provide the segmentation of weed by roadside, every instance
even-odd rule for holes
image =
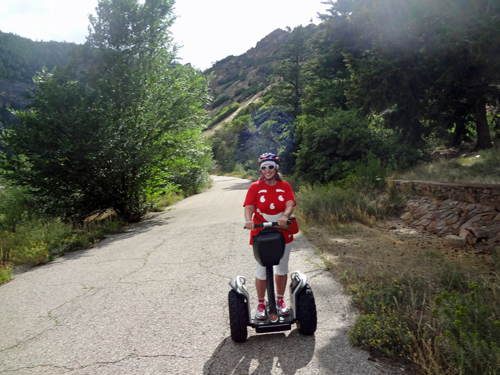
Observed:
[[[468,275],[462,282],[469,281],[465,290],[457,291],[448,284],[414,276],[403,276],[396,278],[387,274],[358,275],[346,269],[340,280],[362,314],[357,319],[350,333],[351,342],[355,345],[375,350],[384,355],[415,363],[422,374],[497,374],[500,370],[500,290],[498,284],[489,280]],[[455,279],[462,277],[465,271],[456,265],[447,269],[447,275],[443,277],[439,271],[433,275],[436,279],[447,280],[451,268]]]
[[[333,184],[323,185],[303,185],[296,194],[297,205],[298,207],[297,214],[303,222],[308,222],[315,223],[319,225],[337,226],[340,224],[354,221],[369,225],[373,224],[378,219],[383,217],[387,211],[384,206],[376,203],[373,196],[350,189],[346,189],[334,186]]]
[[[350,331],[351,343],[411,367],[419,374],[446,375],[456,374],[469,375],[483,374],[491,375],[500,373],[500,247],[490,247],[483,255],[453,248],[439,240],[432,240],[398,224],[383,225],[379,221],[402,206],[401,198],[389,191],[385,195],[384,199],[375,199],[369,192],[329,185],[326,186],[302,186],[296,195],[298,205],[295,212],[302,231],[313,243],[325,266],[337,276],[360,313]],[[490,162],[486,161],[481,167],[475,166],[475,173]]]
[[[431,163],[422,164],[410,170],[399,173],[395,173],[393,177],[397,179],[417,180],[456,183],[477,183],[496,184],[500,183],[500,149],[492,149],[490,150],[482,150],[472,155],[467,155],[449,160],[442,160]]]
[[[127,224],[112,214],[98,220],[89,220],[79,224],[73,224],[64,222],[59,219],[46,216],[40,213],[33,201],[24,189],[16,187],[6,187],[1,189],[0,196],[0,284],[11,279],[13,274],[14,266],[24,265],[33,266],[48,262],[70,251],[91,247],[108,234],[121,233]],[[182,194],[171,194],[156,202],[155,211],[159,211],[183,198]]]

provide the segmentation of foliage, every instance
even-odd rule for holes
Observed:
[[[12,265],[35,265],[46,262],[71,250],[90,246],[108,233],[116,233],[122,231],[123,223],[113,217],[95,222],[88,222],[75,226],[47,216],[40,212],[34,199],[30,195],[27,190],[19,187],[6,186],[0,190],[0,245],[0,275],[0,279],[4,277],[4,281],[12,276]]]
[[[408,334],[408,329],[404,321],[399,320],[387,313],[382,313],[378,314],[369,314],[359,317],[350,332],[350,341],[356,346],[371,347],[384,354],[391,357],[402,357],[406,358],[409,354],[409,349],[413,342],[412,336]]]
[[[218,167],[221,172],[231,172],[235,169],[236,163],[234,153],[237,138],[237,134],[230,129],[222,128],[222,129],[215,131],[214,135],[209,138],[209,143],[210,141],[214,160]]]
[[[283,107],[291,113],[294,118],[298,117],[302,113],[301,104],[301,100],[303,96],[306,82],[303,71],[303,67],[306,61],[310,59],[311,50],[308,43],[311,34],[310,29],[299,26],[290,31],[290,35],[284,44],[280,47],[280,63],[276,69],[276,73],[281,79],[272,89],[274,100],[276,105]]]
[[[225,94],[216,98],[212,103],[212,108],[216,108],[222,104],[230,99],[230,96],[226,94]]]
[[[362,313],[357,319],[350,333],[351,342],[356,345],[368,348],[387,356],[416,364],[420,372],[438,374],[496,374],[499,369],[500,319],[500,305],[498,285],[494,282],[480,278],[472,282],[470,276],[461,266],[451,265],[440,257],[439,262],[443,266],[421,276],[405,276],[394,278],[387,274],[373,273],[369,271],[362,276],[347,269],[340,279],[354,303]],[[456,290],[447,282],[449,278],[462,281],[461,290]],[[443,278],[442,270],[449,275]]]
[[[258,102],[243,109],[238,114],[229,127],[219,130],[211,137],[212,149],[215,160],[222,172],[232,172],[238,162],[247,171],[255,170],[257,157],[266,151],[280,154],[280,172],[287,174],[291,172],[294,157],[291,152],[294,144],[293,134],[294,129],[292,116],[281,107],[265,106],[263,102]]]
[[[500,183],[500,150],[496,149],[484,150],[467,156],[454,158],[450,160],[441,160],[431,163],[422,163],[415,167],[408,170],[404,170],[393,174],[395,178],[413,180],[422,180],[455,183]]]
[[[9,264],[6,264],[0,263],[0,284],[1,284],[12,279],[13,271],[13,266]],[[0,258],[3,258],[3,255],[1,249],[0,252]]]
[[[245,166],[246,169],[254,169],[256,160],[258,156],[266,152],[272,152],[278,154],[280,158],[280,172],[286,174],[290,173],[294,157],[291,152],[294,144],[294,135],[295,129],[292,115],[281,107],[269,106],[264,106],[254,112],[244,125],[244,130],[240,133],[238,138],[236,160]]]
[[[500,307],[497,300],[489,298],[491,294],[484,290],[480,290],[478,283],[470,283],[467,293],[461,293],[455,290],[450,293],[444,292],[435,298],[435,307],[433,311],[440,334],[437,338],[450,362],[458,372],[466,374],[494,374],[500,372]]]
[[[111,208],[127,220],[138,220],[146,211],[154,198],[160,194],[176,190],[177,186],[168,183],[168,176],[181,165],[192,164],[195,155],[205,154],[204,145],[198,140],[204,120],[202,106],[208,100],[206,78],[188,66],[176,65],[167,30],[173,21],[171,0],[149,1],[141,5],[134,0],[101,0],[98,5],[96,17],[91,16],[90,34],[85,45],[76,52],[67,68],[42,73],[35,79],[39,89],[33,92],[31,111],[18,112],[19,124],[11,126],[3,138],[8,148],[14,152],[15,157],[3,157],[4,177],[13,183],[27,187],[43,206],[44,211],[52,215],[80,221],[89,216]]]
[[[322,185],[318,184],[312,185],[307,184],[302,186],[296,194],[297,206],[297,210],[302,220],[320,225],[331,225],[335,226],[341,223],[356,221],[369,225],[377,218],[383,217],[384,213],[383,209],[371,203],[371,197],[350,189],[345,189],[337,187],[331,183],[327,185]]]
[[[487,122],[486,109],[488,105],[498,105],[500,97],[498,86],[500,78],[498,56],[499,7],[497,3],[486,0],[467,0],[458,2],[446,0],[433,1],[407,0],[396,4],[392,0],[368,1],[369,5],[351,15],[350,27],[361,39],[366,30],[371,30],[370,35],[365,35],[369,43],[356,56],[348,50],[346,59],[351,75],[347,95],[352,105],[361,109],[366,115],[372,112],[384,113],[389,127],[399,130],[403,141],[413,146],[419,146],[423,139],[431,133],[446,130],[455,130],[455,142],[461,141],[466,134],[466,124],[472,117],[475,124],[478,148],[491,148],[491,138]]]
[[[211,121],[209,127],[213,126],[218,123],[222,121],[228,117],[233,113],[238,110],[239,106],[240,106],[239,103],[234,103],[234,104],[224,107],[222,110],[218,111]]]
[[[369,127],[366,121],[351,111],[336,110],[323,118],[311,116],[303,116],[298,119],[297,140],[299,147],[295,170],[296,176],[311,183],[344,180],[357,169],[362,173],[363,166],[375,159],[379,159],[380,166],[376,168],[380,174],[377,178],[382,178],[382,168],[394,167],[398,166],[405,167],[415,163],[422,156],[412,150],[397,144],[396,139]]]

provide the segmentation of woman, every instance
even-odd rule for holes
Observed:
[[[279,159],[275,154],[267,153],[260,156],[258,162],[261,173],[260,180],[252,184],[248,190],[244,204],[244,212],[247,229],[251,230],[250,244],[252,244],[252,238],[263,228],[255,228],[255,223],[270,222],[278,222],[280,227],[286,227],[288,219],[292,214],[296,203],[294,193],[290,184],[282,180],[278,172],[279,166]],[[289,315],[289,309],[283,300],[287,282],[288,264],[293,236],[288,230],[278,229],[284,234],[286,241],[285,253],[279,264],[274,267],[278,312],[282,315]],[[265,300],[266,284],[266,269],[256,262],[256,278],[255,282],[259,301],[255,319],[262,320],[266,318]]]

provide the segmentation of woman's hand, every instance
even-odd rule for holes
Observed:
[[[288,225],[288,223],[287,223],[291,214],[292,214],[294,209],[295,203],[293,200],[290,200],[286,202],[286,208],[283,215],[278,219],[278,223],[279,227],[284,227]]]
[[[278,219],[278,226],[281,227],[285,227],[289,224],[287,223],[289,218],[289,217],[285,215],[284,215]]]
[[[245,223],[246,221],[245,228],[251,230],[255,230],[255,228],[254,223],[252,219],[254,210],[255,209],[255,205],[246,205],[244,209]]]

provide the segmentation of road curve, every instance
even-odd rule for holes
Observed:
[[[227,302],[228,282],[238,274],[246,275],[249,285],[253,284],[254,258],[248,242],[249,232],[242,229],[244,220],[242,203],[250,181],[228,177],[214,177],[213,187],[205,192],[181,201],[165,212],[153,215],[142,222],[131,226],[128,232],[108,237],[91,249],[73,252],[50,263],[27,271],[0,287],[0,374],[105,374],[329,374],[378,374],[375,364],[367,360],[369,354],[348,345],[348,330],[354,315],[347,298],[341,294],[340,286],[324,268],[309,242],[300,233],[294,242],[290,263],[291,270],[300,270],[308,275],[316,300],[318,312],[318,330],[314,336],[303,336],[293,327],[292,331],[272,334],[257,334],[249,328],[249,338],[245,343],[235,344],[230,338]],[[251,287],[253,305],[256,301],[255,291]]]

